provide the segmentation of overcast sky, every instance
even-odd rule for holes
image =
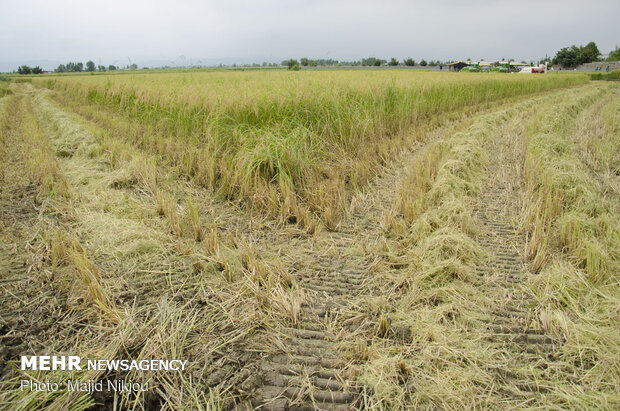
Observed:
[[[97,63],[125,65],[129,62],[172,61],[176,63],[219,60],[245,62],[279,61],[287,57],[333,58],[340,60],[358,59],[367,56],[425,59],[498,59],[503,57],[529,60],[551,55],[564,46],[595,41],[604,54],[620,44],[620,0],[442,0],[410,1],[390,0],[377,1],[359,0],[227,0],[107,0],[101,1],[69,0],[41,0],[19,1],[0,0],[0,62],[22,62],[40,60],[67,61],[85,61],[91,59]]]

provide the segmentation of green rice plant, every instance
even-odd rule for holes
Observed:
[[[396,131],[437,117],[431,110],[408,123],[401,119],[400,104],[409,104],[401,92],[407,81],[370,85],[378,101],[375,107],[345,107],[364,86],[349,85],[344,81],[332,104],[342,111],[342,118],[314,119],[308,109],[308,129],[324,123],[341,131],[342,136],[318,130],[293,136],[292,150],[285,146],[287,130],[298,130],[297,113],[290,96],[269,95],[265,102],[280,101],[285,114],[255,128],[227,123],[202,134],[207,111],[184,123],[185,111],[175,118],[156,113],[149,117],[150,101],[141,112],[144,118],[115,111],[113,103],[87,102],[60,90],[55,99],[109,130],[96,135],[101,149],[88,150],[74,141],[88,137],[71,128],[63,128],[59,163],[82,196],[74,219],[67,222],[80,233],[81,247],[66,230],[47,234],[54,275],[68,274],[74,287],[68,301],[91,307],[107,321],[93,320],[80,309],[62,313],[63,324],[76,324],[61,342],[49,343],[50,350],[86,350],[90,346],[106,346],[105,353],[92,353],[93,358],[187,358],[198,373],[131,373],[131,379],[153,382],[155,394],[167,408],[231,409],[238,399],[226,387],[240,387],[254,368],[254,353],[264,353],[266,345],[281,346],[279,327],[299,326],[301,305],[308,299],[277,254],[296,264],[286,253],[298,244],[316,245],[318,258],[349,258],[331,245],[336,241],[354,239],[347,233],[300,241],[297,229],[270,233],[273,228],[296,223],[315,233],[319,217],[330,230],[342,223],[351,187],[362,187],[369,175],[395,155],[396,147],[412,138]],[[536,97],[507,110],[484,116],[459,133],[448,133],[412,164],[374,250],[366,252],[366,240],[379,231],[359,227],[359,245],[343,250],[368,261],[368,272],[378,277],[365,294],[323,324],[338,331],[351,368],[349,375],[369,387],[362,406],[371,409],[466,409],[520,407],[559,408],[601,408],[618,403],[617,295],[614,279],[617,218],[610,200],[600,200],[603,183],[591,175],[571,175],[580,166],[566,157],[575,150],[564,141],[540,140],[546,158],[531,158],[541,178],[527,193],[534,199],[529,222],[539,219],[546,257],[528,290],[538,300],[532,321],[567,343],[550,358],[536,358],[536,366],[511,363],[506,348],[487,343],[489,317],[498,304],[486,283],[473,272],[487,257],[473,236],[480,230],[472,216],[472,201],[479,192],[489,158],[483,147],[492,138],[504,138],[504,124],[510,116],[522,121],[521,110],[540,110],[563,97],[572,103],[595,86],[560,93],[554,101]],[[233,233],[237,227],[253,232],[255,215],[231,212],[222,202],[217,225],[203,214],[209,194],[191,182],[213,189],[229,200],[242,199],[277,220],[260,227],[261,237],[256,242]],[[553,385],[554,391],[536,393],[534,399],[524,402],[501,391],[509,385],[501,379],[513,371]],[[64,393],[54,397],[37,393],[35,398],[55,409],[90,407],[93,401]],[[0,393],[0,403],[33,408],[36,399],[11,387],[11,394]],[[125,395],[114,400],[115,408],[140,409],[151,406],[145,397]],[[310,87],[298,96],[298,88],[309,87],[298,77],[279,89],[310,101],[317,98]],[[555,136],[572,136],[572,124],[548,124],[546,115],[536,119]],[[194,80],[180,72],[160,99],[180,106],[173,86]],[[109,185],[110,178],[98,178],[110,169],[133,184],[127,191]],[[351,128],[348,110],[366,110],[368,117],[357,116],[358,134],[346,140]],[[119,320],[109,320],[104,308],[125,307]],[[245,108],[254,91],[236,94],[237,105]],[[258,120],[261,108],[245,114],[246,124]],[[579,116],[580,107],[565,107],[569,116]],[[64,309],[55,298],[48,299],[54,311]],[[470,94],[469,105],[479,97],[479,90]],[[310,268],[318,262],[301,256]],[[212,381],[215,370],[226,376]],[[252,72],[245,85],[257,80]],[[279,246],[293,239],[292,248]],[[529,131],[538,138],[538,125]],[[333,92],[321,89],[317,97]],[[204,95],[196,95],[196,108]],[[324,255],[318,247],[331,247]],[[48,272],[44,259],[40,272]],[[447,100],[441,110],[451,110]]]
[[[58,90],[57,99],[111,129],[118,129],[127,140],[166,158],[179,174],[220,192],[225,198],[246,200],[270,208],[274,215],[282,214],[277,209],[290,207],[285,201],[255,202],[256,194],[264,192],[266,184],[278,190],[288,186],[302,202],[306,202],[312,211],[322,215],[326,224],[333,230],[349,199],[338,187],[342,182],[355,187],[368,181],[369,176],[412,137],[404,137],[411,128],[438,121],[436,117],[503,99],[587,82],[586,76],[568,76],[508,77],[495,74],[452,76],[448,73],[371,72],[311,72],[295,73],[274,71],[261,73],[225,72],[78,77],[56,77],[46,80],[36,78],[36,84]]]

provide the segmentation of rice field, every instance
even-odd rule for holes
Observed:
[[[620,85],[577,74],[523,75],[397,71],[336,71],[224,70],[36,77],[30,82],[0,81],[0,255],[2,375],[0,405],[10,409],[395,410],[418,409],[617,409],[620,405],[620,310]],[[184,372],[130,371],[20,371],[19,355],[77,355],[91,359],[180,359],[189,362]],[[125,380],[148,385],[148,390],[136,392],[22,390],[22,381],[60,383],[69,379],[101,381]]]
[[[362,186],[366,184],[374,169],[382,165],[413,137],[404,132],[414,127],[430,127],[441,114],[471,110],[499,100],[582,83],[586,79],[575,76],[553,76],[526,79],[515,76],[487,75],[464,78],[444,73],[308,72],[301,77],[289,72],[224,72],[119,76],[94,76],[45,80],[44,85],[83,105],[102,106],[130,116],[144,127],[135,138],[138,145],[169,160],[179,175],[193,178],[199,185],[216,190],[227,199],[243,199],[263,203],[264,209],[298,218],[308,215],[319,215],[330,227],[346,205],[345,185]]]

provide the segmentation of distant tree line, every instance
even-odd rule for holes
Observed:
[[[84,67],[83,63],[79,62],[70,62],[65,65],[64,64],[60,64],[54,71],[58,73],[71,72],[80,72],[84,71]]]
[[[121,69],[121,68],[114,65],[105,66],[100,64],[96,66],[94,62],[89,60],[85,65],[81,62],[69,62],[65,64],[60,64],[53,72],[60,73],[91,72],[99,71],[100,72],[113,71]],[[39,74],[43,73],[43,69],[39,66],[31,67],[23,65],[18,68],[17,73],[20,74]],[[132,64],[125,67],[126,70],[137,70],[138,68],[137,64]]]
[[[93,72],[97,71],[101,72],[110,71],[114,71],[119,69],[119,67],[112,65],[107,66],[101,65],[96,66],[94,62],[89,60],[87,61],[85,67],[82,62],[71,62],[64,64],[60,64],[54,71],[58,73],[79,72]],[[131,70],[135,70],[139,67],[135,64],[131,64],[125,68]]]
[[[305,56],[300,59],[289,59],[283,61],[279,64],[292,70],[298,70],[302,67],[333,66],[364,66],[368,67],[391,66],[406,66],[410,67],[417,66],[440,66],[453,62],[449,61],[432,60],[428,61],[424,59],[418,61],[410,57],[400,60],[394,57],[387,60],[371,56],[359,60],[347,61],[341,61],[333,59],[311,59]],[[563,48],[557,52],[556,57],[540,59],[539,63],[548,63],[568,68],[572,68],[582,64],[600,60],[600,51],[593,41],[584,46],[572,46]],[[86,64],[79,62],[69,62],[65,64],[61,64],[53,71],[57,73],[90,72],[102,72],[120,70],[138,70],[137,64],[131,64],[124,67],[112,65],[97,65],[90,59]],[[44,71],[40,66],[32,67],[23,64],[16,71],[20,74],[39,74]],[[240,65],[234,64],[230,66],[221,64],[220,67],[276,67],[278,63],[264,62],[261,64],[257,63]],[[607,61],[620,61],[620,48],[616,47],[610,54]],[[163,66],[164,69],[173,67]]]
[[[338,60],[328,59],[321,59],[311,60],[306,57],[302,57],[299,62],[295,59],[291,59],[282,61],[281,66],[293,67],[295,63],[300,66],[308,66],[312,67],[321,66],[332,66],[343,65],[348,62],[339,62]],[[265,65],[265,63],[262,64]]]
[[[300,60],[292,59],[282,61],[281,66],[287,67],[291,70],[297,70],[303,67],[332,66],[363,66],[367,67],[392,66],[437,66],[445,64],[438,60],[437,61],[431,60],[427,62],[424,58],[418,62],[410,57],[402,60],[402,62],[393,57],[389,60],[390,61],[371,56],[357,61],[340,61],[332,59],[310,59],[306,57],[301,58]]]

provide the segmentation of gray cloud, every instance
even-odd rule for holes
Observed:
[[[106,64],[134,61],[180,61],[179,55],[196,60],[247,62],[306,56],[318,58],[355,59],[370,55],[401,58],[409,56],[419,59],[478,58],[494,59],[498,58],[537,59],[564,46],[595,41],[603,52],[607,52],[620,43],[620,26],[616,21],[620,11],[620,2],[615,0],[581,1],[507,0],[371,1],[331,0],[302,1],[267,0],[259,2],[244,0],[219,1],[177,0],[108,0],[104,2],[85,2],[81,0],[4,2],[0,18],[0,60],[14,62],[36,60],[66,61],[91,59]]]

